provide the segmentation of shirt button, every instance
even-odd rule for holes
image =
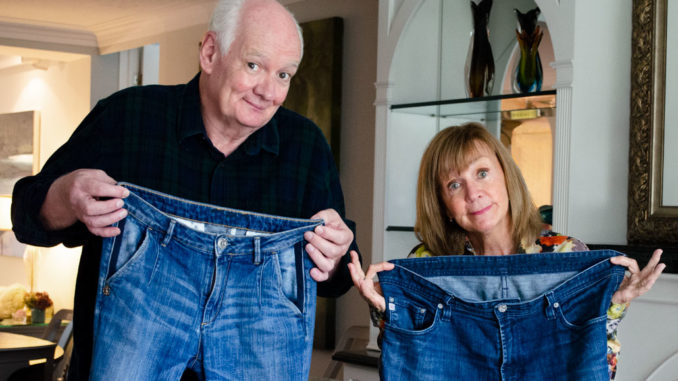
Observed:
[[[217,240],[217,245],[220,250],[222,250],[226,248],[228,244],[228,243],[227,239],[222,237]]]
[[[502,304],[497,306],[498,311],[502,313],[505,312],[506,312],[507,308],[508,307],[504,304]]]

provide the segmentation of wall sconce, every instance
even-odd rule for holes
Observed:
[[[25,268],[31,292],[35,286],[35,266],[36,258],[39,254],[39,249],[22,243],[18,242],[12,230],[11,213],[11,208],[12,198],[8,195],[0,195],[0,255],[23,258]]]
[[[0,195],[0,255],[18,257],[22,257],[26,248],[26,245],[18,242],[12,230],[11,213],[11,206],[12,198],[8,195]]]
[[[11,215],[10,210],[11,212],[11,204],[12,200],[10,195],[0,195],[0,231],[7,231],[12,229]]]

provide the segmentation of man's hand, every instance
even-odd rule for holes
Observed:
[[[347,252],[350,245],[353,240],[353,233],[334,209],[326,209],[315,214],[311,219],[323,219],[326,225],[316,227],[313,232],[309,231],[304,234],[304,238],[308,242],[305,248],[316,267],[310,270],[311,277],[316,281],[321,282],[327,280],[332,277],[342,257]]]
[[[40,219],[47,230],[60,230],[68,227],[79,221],[83,222],[91,233],[103,237],[110,237],[120,234],[120,230],[109,225],[121,220],[127,216],[127,211],[122,208],[124,204],[122,199],[128,196],[129,192],[126,188],[116,185],[116,181],[107,175],[104,171],[92,169],[81,169],[69,173],[58,178],[52,183],[40,211]]]

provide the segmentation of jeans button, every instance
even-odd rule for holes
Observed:
[[[226,248],[228,244],[228,242],[226,238],[225,238],[222,237],[217,240],[217,245],[220,250],[222,250]]]
[[[502,304],[497,306],[498,311],[502,313],[506,311],[507,310],[507,306],[504,304]]]
[[[103,288],[103,294],[107,296],[110,295],[110,287],[107,285],[106,284]]]

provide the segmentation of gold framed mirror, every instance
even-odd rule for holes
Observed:
[[[667,44],[667,36],[671,42],[678,40],[678,30],[669,28],[670,35],[667,34],[667,25],[678,22],[678,18],[667,21],[669,14],[677,14],[674,8],[669,12],[669,0],[633,0],[632,31],[631,92],[629,159],[628,218],[627,241],[631,244],[653,243],[678,244],[678,203],[672,200],[678,199],[678,186],[674,187],[670,176],[678,175],[678,171],[671,170],[670,166],[675,164],[672,159],[666,160],[665,153],[678,152],[678,140],[673,138],[667,140],[667,130],[674,132],[678,130],[678,119],[666,117],[667,113],[674,111],[666,107],[667,98],[678,92],[678,75],[667,71],[667,57],[675,56],[676,44]],[[667,46],[671,46],[672,52],[667,52]]]

